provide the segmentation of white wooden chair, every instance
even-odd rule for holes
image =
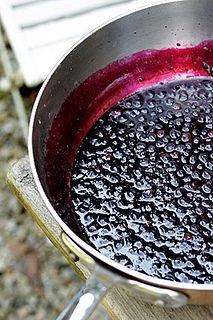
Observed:
[[[156,0],[58,0],[0,0],[0,15],[1,23],[8,38],[19,67],[18,74],[13,72],[12,66],[6,52],[2,36],[0,39],[1,55],[7,76],[10,82],[8,85],[12,93],[25,137],[27,137],[27,119],[24,113],[24,107],[19,94],[17,87],[23,84],[29,87],[33,87],[43,82],[45,78],[56,63],[68,49],[78,41],[82,37],[89,32],[105,22],[125,12],[158,1]]]
[[[143,0],[70,0],[0,0],[0,15],[3,26],[6,32],[20,67],[24,82],[26,86],[31,87],[41,83],[55,64],[67,50],[83,36],[98,26],[120,14],[154,1]]]

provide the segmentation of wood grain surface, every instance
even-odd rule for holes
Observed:
[[[86,278],[88,275],[88,271],[81,263],[74,263],[69,252],[61,240],[61,229],[48,210],[40,196],[32,176],[28,157],[25,157],[14,164],[9,170],[7,178],[9,184],[16,196],[57,249],[60,250],[71,266],[78,273],[81,278]],[[191,305],[176,309],[159,307],[144,303],[140,297],[136,297],[132,292],[119,288],[114,288],[109,291],[104,299],[103,303],[109,314],[113,320],[181,320],[213,320],[213,306],[195,306]]]

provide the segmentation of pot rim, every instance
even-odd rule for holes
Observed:
[[[155,286],[164,287],[175,289],[192,290],[213,290],[213,284],[196,284],[188,283],[166,280],[147,275],[143,273],[133,270],[118,263],[103,255],[84,241],[69,228],[59,216],[46,195],[40,181],[35,164],[32,139],[33,141],[33,128],[37,110],[39,103],[48,83],[62,62],[73,50],[88,38],[99,30],[117,20],[147,8],[164,5],[175,2],[191,2],[191,0],[154,0],[154,3],[141,6],[139,8],[131,10],[112,19],[101,25],[90,32],[82,38],[68,50],[56,64],[45,80],[40,89],[33,106],[30,118],[28,140],[28,149],[31,168],[34,179],[39,192],[45,204],[50,212],[62,229],[80,248],[96,261],[100,261],[107,265],[115,271],[119,272],[126,276],[129,279],[133,279],[141,283],[144,282]],[[199,2],[199,0],[195,0],[193,1]]]

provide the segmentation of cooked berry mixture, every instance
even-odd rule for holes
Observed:
[[[213,158],[212,148],[213,128],[213,79],[209,77],[176,81],[147,88],[119,102],[99,119],[86,136],[77,154],[72,172],[71,191],[72,200],[79,223],[89,243],[103,254],[120,263],[130,268],[158,278],[184,282],[201,283],[213,283],[213,260],[212,223],[213,211],[212,180]]]

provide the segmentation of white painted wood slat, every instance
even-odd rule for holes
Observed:
[[[61,58],[70,48],[72,46],[80,39],[78,38],[74,38],[71,40],[69,39],[65,41],[60,42],[59,44],[57,43],[43,47],[38,47],[31,51],[31,56],[33,62],[34,60],[37,67],[37,72],[42,79],[45,79],[55,65]]]
[[[72,18],[66,18],[54,21],[51,21],[47,24],[40,24],[35,27],[31,28],[24,29],[22,32],[30,48],[45,45],[49,43],[58,42],[64,39],[64,40],[76,38],[80,38],[98,26],[117,16],[122,12],[129,11],[133,6],[129,4],[124,4],[117,6],[111,6],[106,8],[88,12]],[[135,5],[139,5],[140,1],[135,1]]]
[[[85,0],[75,1],[65,0],[45,0],[41,2],[40,1],[34,2],[30,5],[22,6],[18,8],[14,11],[15,17],[20,26],[24,27],[24,28],[47,22],[54,20],[62,19],[68,17],[72,18],[88,12],[104,8],[108,8],[109,6],[113,7],[119,4],[131,3],[133,1],[131,0],[89,0],[91,1]]]
[[[19,65],[22,72],[25,83],[30,87],[35,85],[43,81],[43,80],[37,72],[31,59],[30,53],[26,44],[24,40],[19,26],[14,18],[13,12],[11,8],[9,0],[0,0],[0,15],[1,21],[4,27],[12,47]]]
[[[65,52],[76,42],[92,30],[119,15],[142,6],[147,6],[160,0],[78,0],[4,0],[0,0],[0,17],[9,39],[23,75],[24,80],[26,85],[30,87],[41,83],[52,68]]]
[[[11,0],[10,2],[12,6],[16,7],[17,6],[27,5],[33,3],[33,2],[44,1],[42,0]]]

